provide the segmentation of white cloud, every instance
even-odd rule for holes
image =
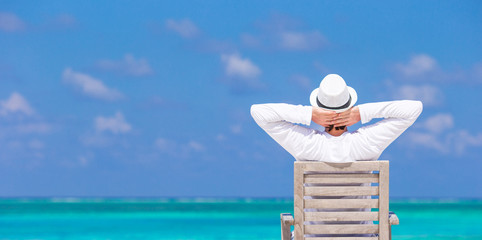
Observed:
[[[258,77],[261,73],[261,70],[250,60],[246,58],[242,58],[237,54],[221,54],[221,60],[224,65],[225,71],[225,77],[221,81],[227,84],[231,89],[235,93],[244,93],[248,92],[262,89],[265,85],[260,81]]]
[[[397,71],[402,74],[408,77],[413,77],[422,75],[433,71],[437,68],[437,64],[436,60],[428,55],[424,54],[420,54],[412,56],[408,63],[402,64],[404,63],[399,63],[394,66]]]
[[[236,125],[232,125],[231,124],[230,129],[233,134],[240,134],[242,131],[242,126],[241,124],[237,124]]]
[[[440,133],[445,131],[454,127],[454,122],[453,117],[451,114],[445,113],[440,113],[429,118],[420,125],[431,132],[436,133]]]
[[[199,152],[200,151],[204,151],[205,149],[204,145],[203,145],[200,143],[196,141],[191,140],[188,144],[189,148],[191,149]]]
[[[482,133],[475,133],[474,135],[466,130],[452,130],[454,127],[453,115],[446,113],[439,113],[416,125],[417,131],[406,133],[409,140],[409,145],[415,148],[421,148],[419,147],[435,150],[443,154],[456,154],[463,155],[468,147],[478,147],[482,146]]]
[[[290,81],[294,83],[302,89],[305,90],[313,90],[310,88],[312,88],[310,79],[308,77],[301,75],[293,75],[290,79]]]
[[[16,92],[13,92],[10,97],[6,100],[0,101],[0,116],[5,116],[11,114],[18,113],[27,115],[31,115],[35,112],[34,111],[28,102],[23,96]]]
[[[141,58],[136,60],[131,54],[126,54],[122,60],[101,60],[97,62],[97,67],[103,70],[108,71],[113,71],[121,74],[135,76],[142,76],[149,75],[153,73],[153,71],[150,66],[146,59]]]
[[[442,93],[437,87],[430,85],[415,86],[413,85],[404,85],[394,89],[393,98],[395,99],[418,100],[422,101],[426,106],[434,106],[439,105],[443,102],[444,98]]]
[[[19,17],[12,13],[4,12],[0,12],[0,30],[8,32],[12,32],[19,31],[23,30],[25,28],[25,24]]]
[[[50,16],[45,23],[42,24],[40,29],[42,30],[51,31],[66,30],[71,29],[77,26],[79,24],[78,23],[75,17],[71,15],[66,13],[64,13],[54,16]]]
[[[471,68],[462,68],[459,66],[454,66],[450,69],[445,67],[443,68],[439,65],[436,59],[426,54],[418,54],[412,56],[408,62],[403,63],[401,62],[392,64],[390,68],[394,75],[391,77],[401,82],[409,82],[430,83],[455,85],[460,86],[461,84],[470,86],[474,84],[478,84],[482,83],[482,62],[477,62],[472,65]]]
[[[165,151],[169,151],[167,150],[173,149],[173,148],[176,144],[173,142],[167,139],[163,138],[157,138],[155,142],[155,146],[159,149]]]
[[[90,146],[102,148],[102,147],[106,147],[114,145],[116,143],[116,139],[101,133],[101,132],[96,131],[98,132],[92,133],[87,133],[83,135],[80,136],[79,139],[85,146]]]
[[[71,84],[80,89],[81,92],[91,97],[106,100],[116,100],[122,98],[123,95],[118,91],[114,89],[111,89],[105,86],[103,82],[86,74],[78,72],[74,72],[71,68],[68,68],[63,71],[62,77],[64,82]]]
[[[478,82],[482,82],[482,62],[478,63],[476,63],[473,68],[473,73],[474,77]]]
[[[482,63],[480,62],[474,63],[471,68],[462,68],[458,66],[455,66],[450,69],[442,69],[434,58],[425,54],[419,54],[411,57],[409,61],[405,63],[397,63],[392,65],[392,69],[395,74],[394,78],[403,81],[432,82],[438,83],[455,84],[459,85],[462,84],[478,84],[482,83]]]
[[[63,161],[59,162],[62,166],[69,168],[77,168],[81,167],[84,168],[89,166],[94,160],[94,156],[92,152],[88,152],[81,155],[75,156],[68,156],[63,159]]]
[[[225,64],[225,71],[226,75],[232,77],[253,78],[259,76],[261,73],[261,71],[258,66],[257,66],[248,59],[246,58],[242,58],[237,54],[222,54],[221,57],[222,62]]]
[[[303,24],[299,21],[288,16],[276,14],[272,14],[269,19],[262,21],[258,21],[256,25],[258,29],[258,34],[244,33],[240,35],[243,44],[249,47],[290,51],[297,51],[318,50],[328,45],[328,41],[319,30],[305,30],[301,29]]]
[[[31,149],[35,149],[40,150],[38,149],[43,149],[45,145],[42,141],[38,140],[32,140],[30,141],[29,141],[28,145]]]
[[[200,32],[196,25],[188,19],[176,20],[178,21],[171,19],[167,19],[165,24],[166,28],[175,32],[185,38],[191,38],[197,36]]]
[[[78,163],[82,166],[86,166],[88,165],[90,161],[85,157],[83,156],[79,156],[78,159]]]
[[[454,143],[455,151],[459,154],[463,154],[465,151],[467,147],[481,147],[482,145],[482,133],[479,133],[475,135],[471,135],[468,131],[464,130],[460,130],[454,134]]]
[[[465,130],[456,130],[458,131],[449,132],[445,134],[440,134],[427,132],[423,133],[419,132],[416,133],[412,132],[407,135],[410,141],[411,147],[422,147],[435,150],[443,154],[456,154],[461,155],[465,153],[467,148],[472,147],[482,147],[482,133],[477,133],[473,135]]]
[[[323,35],[319,31],[305,32],[284,31],[279,33],[280,37],[280,48],[288,50],[311,50],[318,49],[325,46],[327,43],[327,41]]]
[[[154,143],[154,145],[158,150],[164,154],[168,155],[177,159],[186,159],[191,157],[194,153],[198,153],[203,152],[207,149],[203,144],[199,142],[194,140],[190,140],[187,142],[178,142],[165,138],[157,138]]]
[[[130,124],[126,122],[121,112],[117,112],[113,117],[104,117],[100,116],[95,118],[94,122],[96,130],[99,131],[109,131],[116,134],[119,133],[126,133],[130,131],[132,129]]]
[[[225,141],[227,139],[225,135],[223,134],[219,134],[216,136],[216,140],[219,141]]]
[[[245,33],[243,34],[241,34],[241,42],[247,46],[252,47],[259,47],[261,44],[261,39],[251,34]]]
[[[74,17],[74,16],[67,14],[61,14],[57,16],[56,16],[53,22],[56,25],[60,27],[69,28],[74,26],[77,24],[77,20]]]
[[[41,134],[48,133],[50,132],[52,128],[49,124],[43,123],[30,123],[26,124],[22,124],[18,125],[15,127],[18,132],[21,133],[27,133],[25,134],[32,133],[36,133]]]
[[[414,147],[423,147],[436,150],[440,152],[445,154],[450,152],[449,148],[447,148],[448,146],[446,139],[441,139],[440,137],[433,133],[412,132],[408,132],[407,136],[410,140],[410,144]]]

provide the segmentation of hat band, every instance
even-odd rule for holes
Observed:
[[[329,109],[336,110],[346,108],[350,105],[351,101],[351,95],[349,95],[349,99],[348,100],[344,105],[337,107],[330,107],[326,106],[319,102],[318,97],[316,97],[316,100],[319,107]]]

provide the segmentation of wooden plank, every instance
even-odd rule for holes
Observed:
[[[349,174],[315,174],[305,175],[305,183],[378,183],[379,175],[370,173],[364,174],[353,174],[347,173]]]
[[[380,238],[376,237],[306,237],[305,240],[377,240]]]
[[[338,172],[361,171],[379,171],[379,161],[363,161],[344,163],[337,163],[321,162],[307,161],[303,162],[301,161],[296,162],[303,166],[304,171],[308,171],[331,172]]]
[[[281,230],[282,240],[291,240],[291,231],[290,226],[294,224],[294,219],[292,215],[288,213],[283,213],[280,215],[281,225]]]
[[[379,186],[380,190],[379,203],[379,240],[389,240],[390,236],[389,229],[389,162],[387,161],[385,162],[381,162],[380,169],[380,181]]]
[[[378,221],[378,212],[305,212],[305,221],[330,221],[328,222],[335,221]]]
[[[327,224],[323,225],[304,225],[305,234],[365,234],[378,233],[379,229],[379,226],[375,224]]]
[[[303,182],[303,175],[304,173],[302,164],[298,164],[295,161],[294,166],[294,212],[295,218],[294,231],[295,239],[302,240],[305,234],[303,225],[304,221],[303,222],[304,216],[304,207],[303,192],[304,194],[303,187],[304,189]]]
[[[305,196],[365,196],[378,195],[378,186],[354,186],[346,187],[342,186],[338,187],[326,186],[305,186],[304,189]]]
[[[305,199],[304,202],[304,207],[307,208],[314,208],[318,209],[325,208],[378,208],[379,206],[378,199]]]
[[[389,213],[389,224],[392,225],[399,225],[399,220],[396,214],[394,213]]]

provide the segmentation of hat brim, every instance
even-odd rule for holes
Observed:
[[[321,108],[328,110],[337,112],[338,113],[343,112],[349,109],[355,105],[357,101],[357,94],[355,90],[351,87],[347,86],[349,94],[350,94],[351,98],[351,100],[350,105],[345,108],[339,109],[335,109],[337,110],[325,108],[318,106],[316,99],[318,94],[318,90],[319,88],[314,89],[311,94],[310,97],[310,104],[313,106]]]

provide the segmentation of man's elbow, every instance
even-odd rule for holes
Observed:
[[[414,101],[416,102],[415,106],[416,104],[416,108],[417,116],[420,115],[423,110],[423,103],[420,101]]]
[[[422,112],[423,110],[423,104],[422,102],[417,100],[417,101],[414,100],[410,102],[412,102],[413,115],[413,119],[417,119]]]
[[[251,116],[252,116],[255,121],[258,115],[259,109],[259,104],[253,104],[250,109]]]
[[[262,124],[262,118],[261,114],[262,104],[253,104],[250,109],[250,112],[252,117],[257,124]]]

